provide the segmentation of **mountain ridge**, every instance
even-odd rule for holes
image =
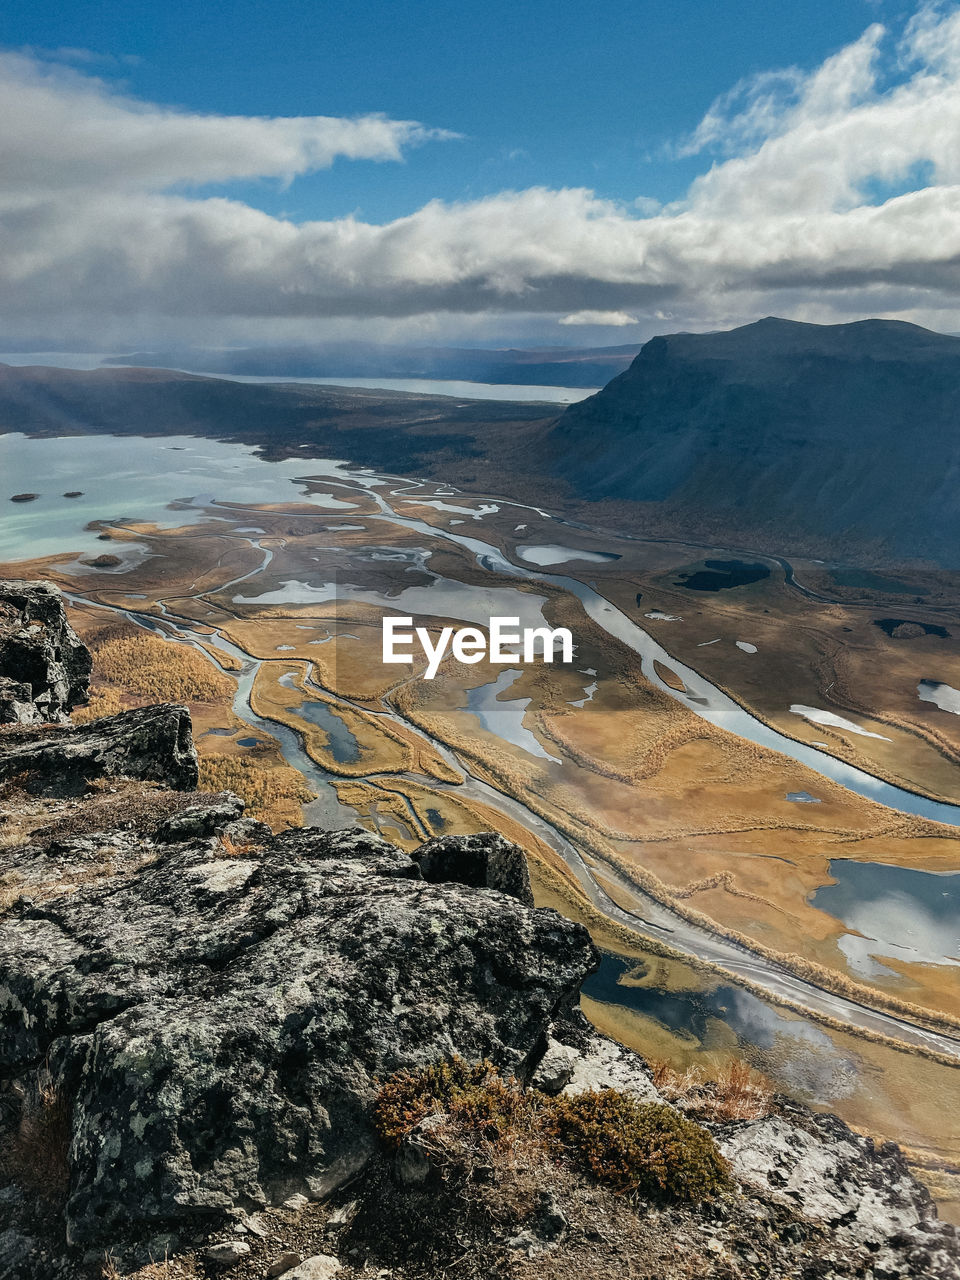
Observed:
[[[665,335],[650,339],[627,370],[592,397],[567,408],[546,434],[555,472],[574,486],[581,497],[668,503],[693,511],[797,529],[883,541],[895,552],[956,563],[960,555],[960,340],[899,321],[867,320],[825,327],[770,317],[736,329],[717,333]],[[925,453],[937,464],[932,472],[923,466]]]

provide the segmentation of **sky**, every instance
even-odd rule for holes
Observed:
[[[187,4],[34,0],[0,17],[0,343],[118,347],[177,341],[215,345],[356,338],[389,341],[610,345],[644,340],[655,332],[725,328],[770,314],[829,323],[881,314],[956,332],[960,322],[960,5],[864,0],[712,0],[613,0],[591,7],[565,0],[441,4],[330,0]]]

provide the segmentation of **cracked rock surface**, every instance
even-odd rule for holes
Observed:
[[[834,1115],[817,1115],[783,1097],[778,1099],[778,1113],[760,1119],[721,1126],[715,1135],[738,1181],[832,1231],[837,1238],[876,1255],[876,1276],[952,1277],[960,1273],[960,1250],[955,1229],[939,1222],[929,1192],[913,1177],[899,1148],[893,1142],[879,1146],[871,1139],[855,1133]]]
[[[192,790],[197,786],[199,770],[189,711],[185,706],[165,704],[135,708],[78,726],[55,726],[37,731],[7,731],[0,742],[0,781],[16,778],[33,794],[59,797],[82,794],[96,779],[124,777],[156,782],[176,790]]]
[[[41,581],[0,581],[0,724],[36,724],[65,721],[70,710],[86,701],[91,670],[91,655],[67,621],[60,590],[50,583]]]
[[[378,1080],[396,1069],[461,1054],[524,1075],[545,1041],[546,1031],[597,962],[587,932],[550,910],[533,910],[500,893],[422,881],[418,865],[399,850],[360,828],[335,834],[309,829],[271,838],[248,855],[226,857],[216,838],[156,846],[154,860],[130,873],[104,877],[49,902],[20,901],[5,918],[0,943],[0,1072],[14,1078],[44,1061],[74,1102],[68,1228],[73,1241],[96,1240],[133,1223],[169,1223],[184,1215],[277,1203],[299,1191],[317,1199],[359,1170],[372,1150],[366,1111]]]

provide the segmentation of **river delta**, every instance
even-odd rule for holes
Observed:
[[[731,548],[632,538],[566,519],[561,512],[315,457],[267,462],[246,446],[189,437],[28,437],[1,435],[0,575],[50,577],[66,591],[75,627],[93,642],[108,622],[199,650],[231,683],[230,697],[193,708],[201,755],[299,771],[311,796],[279,805],[270,820],[370,826],[409,848],[430,835],[495,827],[529,851],[538,900],[584,920],[605,952],[604,964],[585,989],[585,1007],[602,1029],[674,1065],[719,1065],[733,1054],[745,1055],[781,1088],[913,1151],[951,1213],[960,1121],[942,1099],[956,1095],[960,1051],[960,721],[950,695],[960,686],[960,591],[946,573],[873,572]],[[525,626],[569,627],[577,644],[572,665],[461,666],[448,660],[428,684],[420,667],[385,667],[379,659],[383,615],[408,615],[432,630],[509,615]],[[29,503],[6,505],[24,491],[39,495]]]

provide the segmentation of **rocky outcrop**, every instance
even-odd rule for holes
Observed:
[[[165,704],[136,708],[79,726],[62,726],[41,735],[15,732],[4,735],[0,757],[0,782],[15,778],[34,795],[59,796],[82,794],[92,782],[100,778],[125,777],[160,783],[174,790],[193,790],[198,783],[198,761],[193,741],[190,715],[187,707]]]
[[[960,1254],[956,1230],[938,1221],[930,1194],[912,1175],[899,1148],[892,1142],[878,1147],[872,1140],[854,1133],[835,1116],[814,1114],[781,1097],[775,1115],[722,1127],[718,1132],[719,1145],[742,1184],[800,1212],[803,1218],[827,1229],[839,1240],[868,1251],[873,1256],[873,1274],[880,1277],[954,1278],[960,1273]]]
[[[170,816],[153,832],[153,839],[163,843],[169,843],[213,836],[240,819],[245,807],[243,799],[232,793],[223,793],[217,802],[192,805]],[[269,829],[261,824],[254,824],[250,831],[243,834],[269,836]]]
[[[0,581],[0,724],[35,724],[64,722],[72,709],[87,699],[91,669],[91,656],[67,621],[61,594],[53,584],[40,581]]]
[[[378,1079],[399,1068],[460,1054],[472,1060],[488,1058],[507,1071],[529,1076],[552,1021],[575,997],[597,958],[585,930],[550,911],[534,911],[507,896],[423,881],[416,861],[364,830],[343,832],[297,831],[230,858],[212,839],[167,846],[133,876],[105,877],[53,902],[20,904],[6,917],[0,941],[0,1072],[18,1077],[45,1060],[74,1105],[68,1226],[73,1240],[98,1240],[136,1225],[170,1223],[189,1215],[276,1203],[296,1192],[321,1197],[362,1167],[372,1147],[366,1112]]]
[[[534,905],[524,850],[495,833],[487,832],[463,836],[444,836],[427,841],[414,854],[424,879],[432,883],[457,883],[477,888],[490,888],[509,895],[528,906]]]

